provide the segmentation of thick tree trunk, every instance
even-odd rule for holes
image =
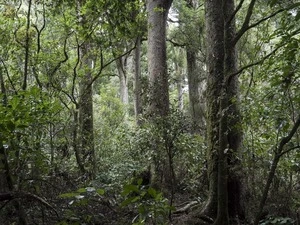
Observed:
[[[168,136],[169,124],[166,120],[169,114],[169,88],[167,66],[166,41],[166,29],[168,12],[172,2],[172,0],[147,0],[148,22],[148,68],[150,84],[149,99],[149,107],[148,112],[155,125],[158,125],[159,129],[162,129],[163,133],[162,137],[165,143],[163,149],[156,149],[157,153],[153,160],[154,164],[155,177],[152,181],[159,187],[168,187],[173,186],[174,177],[172,171],[173,148],[172,147]],[[153,140],[154,149],[158,147],[157,143],[160,140]]]
[[[229,171],[228,184],[229,210],[230,218],[244,219],[244,209],[241,200],[242,185],[241,178],[241,163],[239,159],[239,155],[242,141],[242,137],[241,118],[239,107],[239,83],[238,78],[239,77],[235,76],[229,79],[229,76],[234,73],[238,70],[238,59],[236,45],[232,43],[232,42],[235,37],[236,30],[235,27],[235,19],[233,18],[230,23],[227,23],[230,19],[235,9],[234,0],[226,0],[224,4],[225,38],[225,77],[227,89],[228,101],[228,128],[228,143],[230,151],[228,153],[228,161]]]
[[[206,0],[207,48],[208,84],[207,100],[208,112],[208,168],[210,184],[209,199],[204,212],[211,216],[215,217],[217,208],[217,218],[214,224],[229,224],[229,216],[231,220],[231,224],[235,224],[234,219],[244,219],[244,211],[241,202],[241,176],[236,172],[241,170],[238,158],[238,154],[241,146],[242,133],[240,124],[239,99],[239,86],[237,77],[231,77],[231,74],[237,71],[237,57],[235,44],[232,43],[235,36],[235,20],[233,19],[228,23],[234,11],[234,0],[218,1],[212,1]]]
[[[166,49],[166,27],[168,12],[172,2],[171,0],[147,0],[148,22],[148,69],[150,81],[150,105],[149,112],[152,116],[156,116],[163,117],[168,115],[169,111],[169,96],[168,87],[169,89],[168,80],[167,64]]]
[[[216,1],[206,0],[205,4],[206,14],[206,25],[207,63],[207,143],[208,147],[207,152],[208,171],[209,183],[209,195],[207,203],[202,213],[208,215],[209,217],[216,218],[217,214],[218,206],[218,156],[220,145],[219,129],[220,115],[219,111],[220,109],[220,96],[222,88],[222,83],[224,79],[224,23],[222,3],[222,0]]]

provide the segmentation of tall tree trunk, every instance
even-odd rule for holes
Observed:
[[[241,170],[238,155],[241,146],[242,134],[240,123],[239,100],[239,86],[237,77],[233,77],[230,75],[237,71],[237,60],[236,47],[233,41],[235,37],[235,20],[231,18],[235,9],[233,0],[215,1],[206,0],[207,48],[208,86],[208,96],[207,100],[208,110],[208,168],[210,184],[209,198],[205,213],[213,217],[218,216],[214,225],[229,224],[229,217],[233,225],[235,219],[244,218],[244,213],[241,201],[241,178],[237,171]]]
[[[235,73],[238,69],[238,60],[236,44],[231,43],[235,37],[236,30],[235,25],[235,17],[228,23],[235,9],[234,0],[226,0],[224,5],[225,39],[225,63],[224,67],[225,71],[225,80],[227,89],[228,107],[227,105],[228,119],[228,143],[230,151],[228,153],[228,165],[229,169],[228,186],[229,210],[230,218],[235,219],[244,219],[244,209],[241,200],[242,183],[241,180],[241,163],[239,159],[240,150],[241,148],[242,138],[241,117],[239,107],[239,84],[238,77],[236,76],[230,78],[231,74]]]
[[[157,116],[162,117],[167,116],[169,112],[169,96],[168,87],[169,89],[168,80],[167,64],[166,49],[166,27],[168,12],[172,2],[172,0],[147,0],[148,22],[148,69],[150,80],[150,106],[149,111],[153,116]]]
[[[93,68],[93,62],[89,53],[91,51],[89,43],[84,43],[81,48],[81,57],[82,69],[84,72],[82,79],[80,82],[80,86],[79,115],[80,139],[81,142],[80,145],[82,152],[83,159],[83,163],[87,166],[89,175],[93,177],[96,171],[96,167],[94,145],[94,136],[93,131],[94,133],[93,118],[93,95],[91,81],[92,83],[92,76],[91,71]]]
[[[208,147],[207,152],[208,171],[209,183],[209,194],[207,203],[202,213],[212,218],[216,218],[218,210],[218,160],[220,160],[219,156],[220,142],[221,138],[219,137],[220,133],[220,102],[222,86],[222,83],[224,79],[224,23],[222,2],[221,0],[217,1],[205,0],[206,20],[206,25],[207,65],[207,143]]]
[[[173,0],[147,0],[148,22],[148,69],[150,81],[149,106],[148,112],[151,117],[153,122],[163,131],[162,137],[165,143],[163,149],[156,149],[157,153],[154,159],[154,165],[155,177],[152,181],[159,187],[169,187],[173,188],[174,177],[172,171],[172,152],[173,148],[169,145],[171,144],[167,132],[169,124],[166,120],[169,114],[169,90],[167,66],[166,41],[166,29],[168,12]],[[154,148],[157,148],[157,143],[160,140],[154,140]]]
[[[177,94],[178,108],[181,112],[182,111],[184,106],[184,100],[183,96],[184,92],[183,93],[184,81],[184,76],[182,72],[182,70],[176,63],[176,72],[177,88]]]
[[[142,94],[141,77],[141,37],[138,37],[136,41],[136,47],[134,51],[134,110],[137,123],[138,125],[139,123],[139,117],[142,113],[142,105],[141,94]]]
[[[93,64],[92,47],[90,41],[85,33],[89,29],[88,24],[86,17],[82,12],[82,8],[85,4],[85,0],[78,0],[77,2],[78,24],[82,27],[81,36],[82,34],[83,43],[79,47],[79,54],[80,66],[79,70],[82,74],[82,75],[79,81],[79,97],[78,108],[79,112],[78,116],[79,120],[79,139],[80,141],[78,146],[81,150],[81,155],[82,159],[78,161],[81,161],[79,167],[85,166],[88,173],[90,177],[94,177],[96,170],[96,165],[94,145],[94,141],[93,110],[93,105],[92,74]]]
[[[204,111],[203,107],[201,103],[200,90],[199,92],[200,84],[201,74],[199,74],[199,68],[197,68],[197,64],[196,57],[197,54],[195,50],[191,46],[187,46],[186,48],[187,62],[187,67],[189,98],[189,108],[190,114],[192,121],[192,132],[196,133],[200,133],[205,122],[204,117],[205,119]]]
[[[79,127],[79,115],[78,111],[79,107],[77,103],[76,106],[76,108],[72,111],[73,117],[72,137],[72,145],[75,155],[76,161],[80,171],[82,174],[86,173],[86,171],[83,162],[82,163],[81,149],[79,145],[79,139],[78,135]]]
[[[117,68],[119,76],[120,84],[120,98],[122,102],[124,105],[128,105],[129,103],[128,89],[127,82],[127,71],[126,73],[127,62],[126,57],[128,56],[124,56],[120,58],[119,58],[116,60]]]

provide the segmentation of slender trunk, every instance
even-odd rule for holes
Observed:
[[[88,36],[87,38],[85,34],[86,33],[82,33],[83,42],[79,48],[80,66],[80,72],[82,72],[82,77],[79,84],[79,100],[78,104],[79,108],[79,129],[80,141],[81,155],[82,159],[81,161],[88,171],[90,178],[94,177],[96,170],[96,163],[94,146],[94,142],[93,109],[93,105],[92,72],[94,65],[93,57],[92,52],[92,46]],[[86,3],[84,1],[77,0],[78,22],[79,24],[85,32],[88,28],[89,29],[87,20],[85,15],[81,11],[82,6]]]
[[[284,152],[284,148],[287,143],[289,143],[297,131],[300,126],[300,116],[298,116],[298,117],[292,128],[287,136],[283,137],[277,147],[275,153],[271,168],[268,175],[267,181],[265,185],[263,193],[258,209],[257,214],[255,218],[254,225],[258,225],[264,207],[268,197],[269,190],[271,185],[280,159],[283,155],[284,154],[288,152],[289,151]]]
[[[73,129],[72,142],[73,148],[75,155],[76,161],[80,171],[84,174],[86,171],[82,162],[81,155],[80,147],[78,145],[79,140],[78,136],[79,122],[78,109],[77,105],[75,110],[74,108],[73,115]]]
[[[126,65],[126,59],[123,58],[126,56],[119,58],[116,61],[117,68],[119,76],[120,84],[120,98],[122,102],[124,105],[128,105],[129,103],[128,89],[127,82]]]
[[[14,191],[15,187],[14,188],[14,183],[10,167],[8,153],[7,155],[7,151],[10,146],[5,147],[4,144],[9,144],[7,143],[3,143],[3,139],[0,142],[0,167],[4,172],[4,176],[0,178],[1,182],[3,180],[5,184],[2,188],[5,189],[1,191],[7,191],[6,188],[7,187],[9,191]],[[15,208],[18,213],[18,224],[22,225],[26,225],[27,223],[25,214],[22,206],[19,200],[15,201],[13,204]],[[7,107],[8,102],[6,89],[5,86],[4,79],[1,68],[0,71],[0,79],[1,93],[3,98],[2,101],[2,106]],[[17,152],[15,153],[18,154],[19,152],[19,148],[17,149],[12,149]],[[17,160],[19,160],[19,155],[16,155]],[[17,167],[18,169],[19,167],[19,163]]]
[[[134,52],[135,53],[134,56],[134,108],[137,124],[139,124],[139,117],[142,113],[142,108],[141,93],[142,93],[141,78],[141,37],[138,37],[136,41],[136,48]]]
[[[27,19],[26,29],[25,46],[25,50],[24,67],[24,75],[23,79],[22,90],[26,90],[27,88],[28,71],[29,59],[29,53],[30,43],[29,36],[30,22],[30,18],[31,10],[32,0],[29,0],[28,2]]]
[[[205,122],[204,117],[205,119],[203,108],[201,104],[199,88],[200,84],[201,73],[199,73],[199,68],[197,68],[196,56],[197,54],[195,50],[191,47],[187,46],[186,50],[187,60],[187,67],[189,98],[189,108],[192,121],[192,132],[197,133],[201,133],[201,128],[204,124]]]
[[[181,112],[183,109],[184,103],[183,92],[184,80],[184,76],[182,72],[182,70],[178,64],[176,63],[175,67],[176,69],[176,73],[175,71],[176,75],[177,87],[177,96],[178,108]]]
[[[51,170],[54,169],[54,144],[53,140],[54,136],[54,126],[51,122],[49,125],[49,131],[50,141],[49,139],[50,143],[50,160]]]

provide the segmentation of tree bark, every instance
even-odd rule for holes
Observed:
[[[80,66],[79,70],[82,74],[81,78],[79,81],[79,100],[78,104],[79,128],[79,138],[80,142],[78,147],[81,148],[81,163],[80,167],[86,166],[86,171],[88,171],[90,177],[94,177],[96,170],[96,165],[94,145],[94,141],[93,110],[93,98],[92,81],[93,79],[92,74],[93,64],[92,47],[89,38],[83,33],[81,33],[83,42],[79,47],[79,54]],[[80,26],[81,26],[84,32],[89,29],[86,17],[81,11],[82,8],[86,1],[77,0],[78,22]]]
[[[134,108],[137,124],[139,124],[139,117],[142,113],[142,101],[141,94],[142,94],[141,77],[141,37],[138,37],[136,41],[136,48],[134,51]]]
[[[225,62],[224,66],[225,74],[225,88],[227,88],[227,107],[226,107],[228,114],[228,129],[227,133],[228,145],[228,165],[229,169],[228,174],[228,204],[229,215],[231,219],[244,219],[244,208],[241,202],[242,189],[241,174],[241,163],[239,159],[240,151],[242,142],[242,138],[241,117],[239,107],[240,102],[239,99],[239,83],[237,75],[229,79],[229,76],[237,72],[238,68],[238,62],[237,47],[233,42],[236,33],[235,22],[235,18],[231,18],[234,12],[235,8],[234,0],[226,0],[224,3],[224,16],[225,30],[224,34],[225,38]],[[229,19],[231,23],[228,23]]]
[[[218,166],[220,143],[219,144],[220,136],[219,130],[220,114],[219,110],[220,108],[220,95],[222,88],[222,83],[224,79],[224,58],[225,54],[224,49],[224,20],[223,15],[222,0],[216,1],[206,0],[205,4],[206,16],[206,34],[207,56],[206,60],[207,64],[207,143],[208,147],[207,152],[208,171],[209,183],[209,194],[207,203],[202,213],[212,218],[216,218],[218,210]]]
[[[186,47],[187,63],[187,73],[188,79],[189,101],[189,108],[190,114],[192,121],[192,132],[197,133],[201,133],[202,129],[201,128],[205,123],[205,119],[204,111],[203,107],[201,103],[200,91],[199,90],[200,86],[200,82],[202,74],[200,73],[199,72],[199,68],[197,67],[197,63],[196,59],[197,53],[192,47],[188,46]]]
[[[217,209],[217,218],[214,224],[229,224],[229,217],[233,225],[235,219],[244,219],[244,211],[241,202],[241,178],[237,171],[240,171],[240,162],[238,158],[242,138],[241,119],[239,109],[239,85],[237,76],[229,77],[237,71],[237,55],[236,46],[233,42],[235,37],[235,19],[231,18],[235,9],[233,0],[215,1],[206,0],[207,51],[208,79],[208,96],[207,100],[208,108],[208,168],[210,184],[209,198],[204,212],[216,217],[216,207]]]
[[[94,144],[94,136],[93,131],[94,133],[93,118],[93,96],[92,85],[90,85],[92,81],[92,76],[91,72],[93,65],[92,59],[91,59],[89,54],[90,50],[90,47],[88,43],[82,44],[81,50],[82,68],[81,68],[84,73],[82,78],[80,82],[80,86],[79,115],[80,139],[80,145],[82,152],[83,162],[87,167],[90,175],[93,177],[96,171]]]
[[[129,100],[128,89],[127,82],[126,63],[126,57],[128,56],[124,56],[120,58],[119,58],[116,60],[117,68],[119,74],[120,86],[120,98],[122,102],[124,105],[128,105],[129,104]]]
[[[166,29],[168,12],[172,3],[172,0],[147,0],[148,22],[148,68],[150,84],[149,97],[149,106],[148,113],[153,123],[160,129],[162,129],[162,137],[164,141],[164,149],[157,149],[157,153],[153,160],[155,175],[153,181],[154,185],[160,188],[164,186],[168,188],[173,185],[174,177],[172,171],[172,164],[173,150],[168,136],[169,124],[167,121],[169,113],[169,89],[167,65],[166,42]],[[153,140],[154,150],[158,147],[157,142],[159,140]]]
[[[168,80],[167,64],[166,47],[166,27],[168,12],[172,2],[172,0],[147,0],[148,22],[148,69],[150,81],[150,100],[149,113],[156,117],[156,116],[163,117],[167,116],[169,112],[169,96],[168,87],[169,89]]]

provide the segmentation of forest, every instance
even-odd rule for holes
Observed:
[[[300,225],[300,0],[0,0],[0,225],[210,225]]]

